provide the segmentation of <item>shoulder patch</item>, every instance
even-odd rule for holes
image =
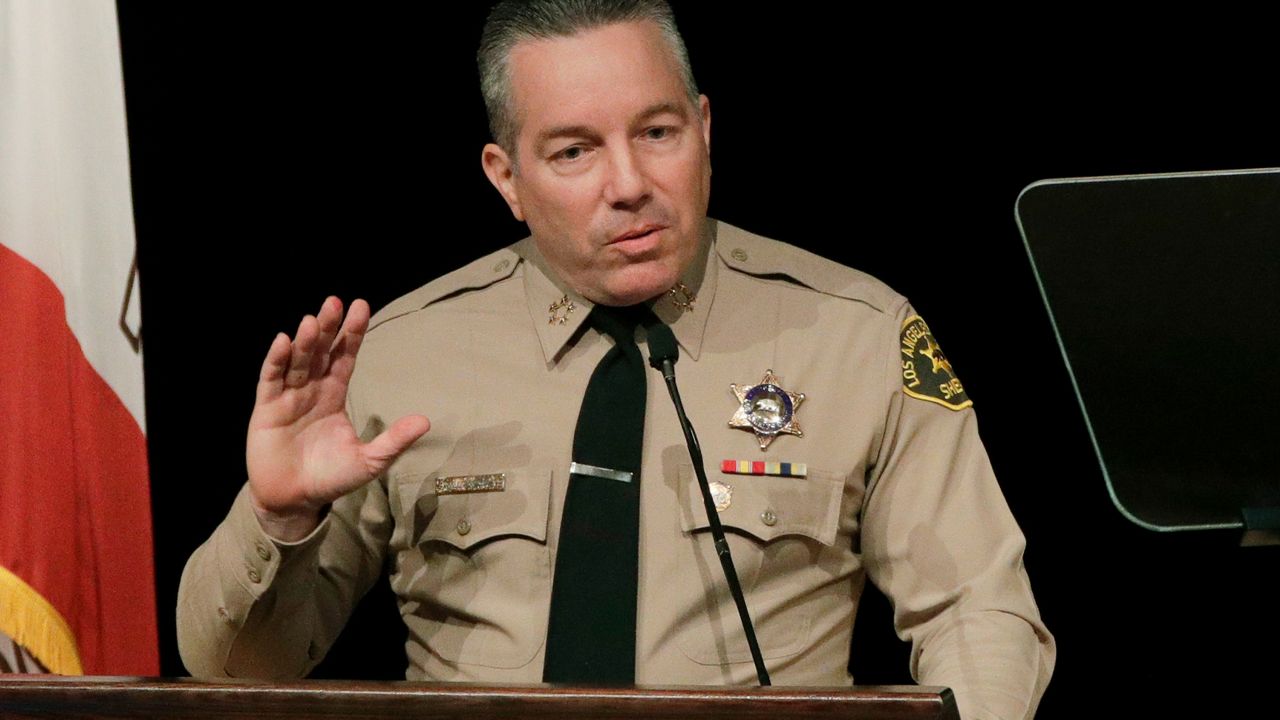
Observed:
[[[820,293],[862,302],[884,313],[902,298],[885,284],[870,275],[827,259],[798,247],[751,233],[721,221],[716,221],[716,253],[724,264],[737,271],[761,277],[783,277]]]
[[[440,300],[460,293],[481,289],[512,276],[522,258],[513,245],[480,258],[463,267],[446,274],[393,301],[374,314],[369,325],[370,330],[387,321],[424,308]]]
[[[966,394],[950,363],[933,337],[925,321],[919,315],[912,315],[905,320],[900,335],[901,363],[904,393],[911,397],[935,403],[956,411],[971,407],[973,403]]]

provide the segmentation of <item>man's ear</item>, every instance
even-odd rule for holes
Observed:
[[[513,181],[514,167],[511,159],[501,147],[494,143],[490,143],[485,145],[482,151],[482,166],[485,174],[509,206],[516,220],[524,221],[523,215],[517,191]]]
[[[702,129],[705,144],[709,153],[711,144],[710,138],[711,134],[711,113],[709,99],[705,94],[699,95],[699,109],[701,117]]]

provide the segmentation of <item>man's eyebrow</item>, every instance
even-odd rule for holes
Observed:
[[[663,102],[651,106],[647,108],[637,116],[637,121],[642,122],[646,121],[656,116],[666,114],[678,115],[681,119],[687,119],[687,114],[685,105],[671,102]]]
[[[535,146],[540,147],[552,140],[560,138],[592,138],[596,137],[597,133],[585,125],[567,125],[563,126],[553,126],[542,131],[537,135]]]
[[[535,142],[535,147],[540,148],[552,140],[564,138],[596,138],[599,134],[587,125],[564,125],[550,127],[538,133]],[[686,108],[682,104],[671,102],[662,102],[650,106],[636,116],[636,123],[643,123],[658,115],[669,114],[678,116],[682,119],[687,118]]]

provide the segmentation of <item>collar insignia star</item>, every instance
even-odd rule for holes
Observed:
[[[668,290],[667,296],[671,302],[681,313],[693,311],[694,304],[697,299],[697,295],[682,282],[677,281],[675,285]]]
[[[730,388],[738,400],[738,408],[729,422],[730,427],[754,431],[761,450],[765,450],[776,436],[783,433],[802,437],[803,433],[796,419],[796,412],[805,398],[804,393],[794,393],[784,389],[777,384],[777,380],[771,369],[766,371],[760,383],[753,386],[741,386],[731,383]]]
[[[554,325],[562,325],[566,323],[569,315],[575,311],[576,306],[572,300],[566,294],[559,300],[551,304],[548,309],[549,317],[549,324]]]

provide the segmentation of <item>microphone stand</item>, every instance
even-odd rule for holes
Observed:
[[[737,573],[732,560],[730,549],[716,510],[704,468],[704,461],[696,434],[686,415],[675,380],[674,365],[678,357],[678,350],[671,329],[662,323],[646,327],[650,352],[650,365],[661,372],[674,405],[683,431],[700,489],[715,549],[718,556],[741,621],[761,687],[771,686],[767,669],[764,663]]]

